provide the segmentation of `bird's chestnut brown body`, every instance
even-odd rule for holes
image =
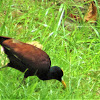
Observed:
[[[7,54],[7,58],[8,56],[10,62],[6,65],[8,66],[16,69],[22,72],[25,72],[24,77],[25,78],[29,77],[27,76],[31,76],[35,75],[41,79],[42,80],[56,79],[60,81],[62,81],[63,72],[60,68],[56,66],[52,67],[50,67],[51,65],[51,61],[48,55],[42,50],[32,45],[24,43],[8,37],[0,36],[0,43],[1,45],[4,49],[5,54]]]

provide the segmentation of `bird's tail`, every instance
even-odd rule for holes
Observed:
[[[0,43],[1,45],[3,41],[8,39],[12,39],[10,37],[0,36]]]

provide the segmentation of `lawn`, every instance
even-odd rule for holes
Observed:
[[[55,100],[63,99],[61,100],[72,99],[89,99],[87,100],[94,99],[100,99],[100,13],[99,9],[100,7],[98,2],[96,2],[98,15],[96,23],[92,23],[81,21],[77,21],[72,18],[69,17],[69,14],[75,14],[82,17],[83,20],[84,16],[85,11],[86,12],[89,5],[88,2],[82,2],[84,1],[78,2],[76,3],[77,0],[61,0],[59,2],[56,0],[5,0],[0,0],[0,36],[6,36],[14,38],[23,42],[28,42],[37,41],[43,45],[43,50],[50,56],[51,60],[51,66],[60,66],[62,70],[63,68],[64,74],[63,78],[67,86],[65,90],[61,83],[56,80],[53,80],[43,81],[39,79],[35,76],[28,77],[26,80],[26,85],[22,84],[20,88],[18,88],[19,86],[22,82],[24,75],[24,73],[19,72],[19,71],[12,68],[5,68],[0,70],[0,94],[1,100],[6,99],[23,99],[28,100],[26,99],[39,100]],[[6,55],[0,49],[0,67],[1,67],[9,62]],[[80,8],[85,8],[83,9]]]

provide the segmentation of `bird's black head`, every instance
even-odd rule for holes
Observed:
[[[50,71],[48,75],[50,79],[55,79],[59,81],[63,84],[64,88],[66,88],[66,85],[64,81],[62,80],[63,72],[60,67],[56,66],[54,66],[50,68]]]
[[[51,79],[55,79],[61,81],[62,81],[63,72],[60,67],[56,66],[54,66],[50,68],[50,74],[49,74]]]
[[[55,79],[61,82],[66,89],[66,85],[64,81],[62,80],[63,72],[60,67],[56,66],[53,66],[52,68],[51,66],[49,72],[45,75],[40,76],[42,75],[38,76],[41,80],[46,80]]]

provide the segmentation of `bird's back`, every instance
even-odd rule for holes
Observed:
[[[50,67],[51,63],[49,56],[42,50],[32,45],[21,42],[11,38],[3,37],[2,35],[2,41],[1,39],[1,35],[0,37],[1,45],[2,45],[6,54],[7,54],[10,61],[10,65],[11,63],[10,67],[13,67],[23,72],[24,71],[28,68],[28,70],[33,71],[30,73],[34,73],[37,69],[38,74],[42,71],[44,73],[48,71]]]

